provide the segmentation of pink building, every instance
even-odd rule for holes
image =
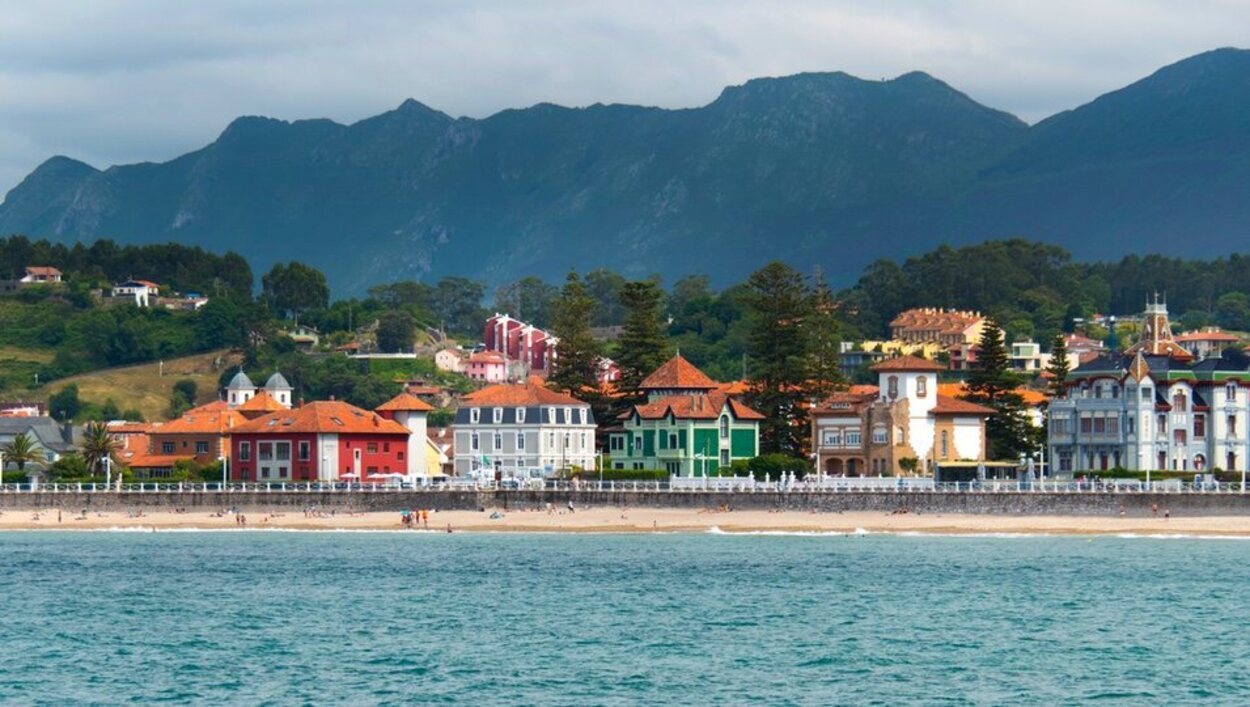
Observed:
[[[547,375],[556,357],[555,348],[558,340],[543,330],[504,314],[497,313],[488,319],[484,327],[483,340],[487,351],[502,354],[507,360],[521,363],[528,374]]]
[[[604,357],[598,360],[597,376],[599,383],[603,384],[615,382],[619,380],[621,376],[621,372],[617,363],[611,359]]]
[[[469,378],[490,383],[504,382],[507,378],[507,361],[502,354],[491,351],[474,354],[469,358],[464,372]]]

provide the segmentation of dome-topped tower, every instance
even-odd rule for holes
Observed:
[[[251,399],[256,394],[256,387],[252,380],[248,377],[244,371],[240,368],[238,372],[231,380],[226,388],[228,406],[232,408],[239,406]]]
[[[291,408],[291,397],[293,389],[292,387],[280,372],[276,372],[270,376],[265,385],[264,388],[278,403],[288,408]]]

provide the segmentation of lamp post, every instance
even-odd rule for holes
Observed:
[[[225,491],[228,480],[228,459],[224,455],[218,457],[218,461],[221,463],[222,469],[222,483],[221,490]]]
[[[104,465],[106,473],[106,488],[111,490],[111,456],[106,455],[103,460]]]

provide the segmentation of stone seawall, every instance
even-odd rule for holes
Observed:
[[[59,507],[72,510],[85,508],[102,511],[239,508],[249,512],[296,511],[309,507],[358,511],[398,511],[407,507],[452,510],[535,508],[551,503],[563,508],[570,500],[577,506],[616,506],[690,508],[715,508],[726,505],[736,509],[836,512],[890,512],[902,509],[924,513],[1103,516],[1118,515],[1122,507],[1128,517],[1150,516],[1153,503],[1177,516],[1250,516],[1250,496],[1231,493],[1132,493],[932,492],[898,493],[891,492],[787,493],[628,491],[602,492],[559,490],[537,491],[502,491],[344,492],[169,492],[125,493],[45,492],[0,494],[0,511]]]

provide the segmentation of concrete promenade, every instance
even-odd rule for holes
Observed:
[[[348,511],[398,511],[407,508],[458,510],[542,508],[550,503],[563,509],[570,501],[577,507],[627,506],[641,508],[674,508],[797,511],[836,512],[908,512],[1026,516],[1117,516],[1123,510],[1127,517],[1152,516],[1152,504],[1184,516],[1250,516],[1250,495],[1232,492],[1188,493],[1112,491],[1055,492],[1043,491],[783,491],[779,492],[634,490],[428,490],[346,491],[270,490],[222,491],[197,489],[141,492],[31,491],[0,494],[0,511],[57,508],[70,510],[121,511],[136,509],[167,510],[173,507],[200,510],[237,509],[247,512],[299,511],[310,507]]]

